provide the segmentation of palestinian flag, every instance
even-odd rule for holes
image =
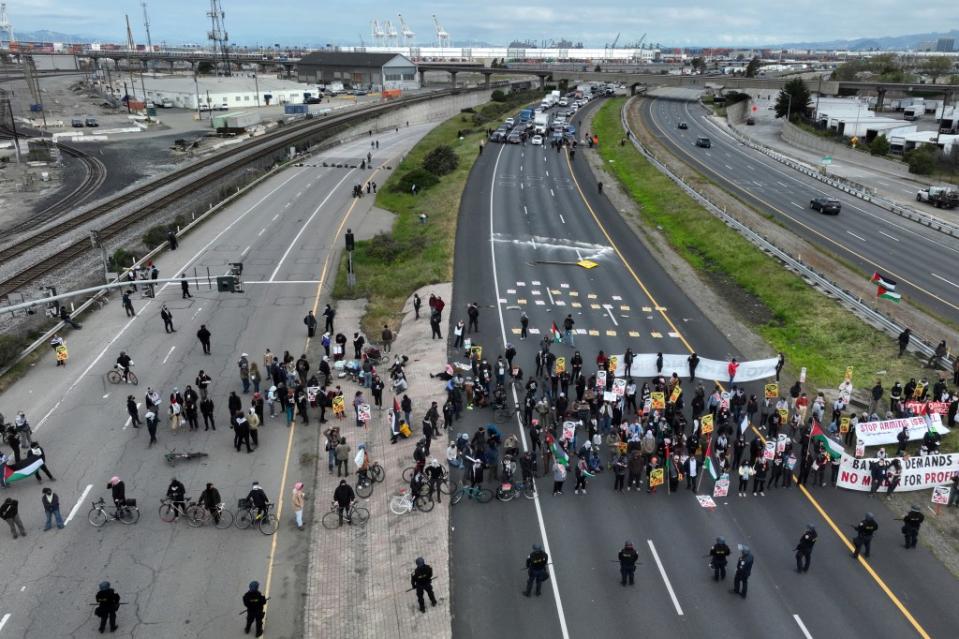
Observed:
[[[749,428],[750,424],[748,414],[743,417],[741,422],[740,427],[741,434],[745,434],[746,430]]]
[[[6,484],[23,479],[35,474],[44,464],[44,459],[40,457],[31,456],[26,459],[18,463],[11,465],[4,465],[2,470],[4,483]]]
[[[556,442],[555,438],[548,434],[547,443],[553,456],[554,460],[562,465],[567,466],[569,465],[569,459],[565,450]]]
[[[826,450],[832,459],[836,459],[840,457],[844,454],[844,449],[834,440],[828,437],[824,431],[823,431],[818,422],[814,421],[810,434],[811,439],[816,440],[823,443]]]
[[[558,343],[562,341],[562,337],[560,331],[557,326],[553,321],[551,329],[551,334],[554,341]]]
[[[712,457],[712,438],[710,436],[705,455],[704,466],[714,481],[717,479],[718,475]]]
[[[896,285],[897,283],[895,281],[883,276],[878,272],[874,272],[873,276],[869,280],[874,283],[878,286],[887,290],[888,291],[895,291]]]
[[[877,289],[877,297],[890,300],[896,303],[899,303],[901,299],[901,295],[884,287],[881,284]]]

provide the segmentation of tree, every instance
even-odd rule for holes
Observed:
[[[869,145],[869,150],[872,156],[884,156],[888,154],[890,149],[890,145],[888,140],[885,135],[876,136]]]
[[[745,72],[745,76],[749,78],[755,77],[760,67],[760,61],[758,57],[753,57],[750,61],[746,67]]]
[[[707,66],[706,62],[704,57],[698,56],[700,57],[694,57],[691,61],[691,66],[693,67],[693,71],[697,73],[702,73],[706,70]]]
[[[214,70],[214,66],[212,62],[204,60],[198,63],[196,69],[197,74],[202,75],[211,74]]]
[[[944,57],[935,57],[926,59],[921,66],[922,70],[932,76],[934,85],[938,80],[942,76],[949,75],[953,70],[953,64],[951,58]]]
[[[505,93],[501,90],[497,89],[492,92],[491,96],[491,100],[495,102],[505,102],[507,97]]]
[[[775,107],[776,118],[787,117],[791,119],[805,113],[811,105],[811,95],[809,90],[804,81],[800,78],[796,78],[788,81],[778,95]]]
[[[452,172],[457,168],[459,159],[452,147],[445,145],[440,145],[429,152],[424,159],[422,165],[424,169],[437,176],[445,175]]]
[[[935,168],[936,160],[938,149],[932,145],[926,144],[917,147],[905,153],[904,158],[908,165],[910,173],[922,175],[928,175],[932,173]]]

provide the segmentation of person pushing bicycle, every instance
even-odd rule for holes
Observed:
[[[173,512],[174,520],[178,519],[179,515],[186,512],[185,500],[186,488],[176,477],[172,478],[167,490],[166,495],[172,502],[174,510]]]
[[[248,494],[247,499],[253,508],[255,508],[255,519],[259,520],[266,517],[270,502],[265,492],[258,482],[254,481],[251,489]]]

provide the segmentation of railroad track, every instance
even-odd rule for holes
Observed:
[[[145,197],[165,186],[194,174],[199,170],[217,163],[225,163],[203,176],[190,180],[167,195],[152,198],[149,202],[116,220],[99,230],[101,239],[107,240],[185,196],[254,161],[286,149],[291,144],[321,133],[335,134],[338,129],[344,129],[393,109],[461,92],[457,89],[448,89],[426,95],[412,97],[343,114],[330,116],[318,121],[309,120],[255,139],[230,153],[206,158],[154,180],[127,193],[121,194],[54,227],[24,238],[15,244],[0,250],[0,264],[33,250],[120,207]],[[0,283],[0,298],[7,295],[68,263],[91,249],[89,238],[81,238],[60,249],[56,254],[41,260]],[[244,154],[230,162],[228,155]]]

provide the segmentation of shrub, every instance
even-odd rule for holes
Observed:
[[[923,145],[905,153],[904,158],[909,167],[909,172],[914,174],[927,175],[933,172],[935,167],[937,150],[930,145]]]
[[[189,223],[183,215],[177,215],[175,219],[168,223],[155,226],[147,230],[142,239],[144,245],[150,250],[167,241],[167,236],[170,231],[176,232],[176,230],[185,226]]]
[[[111,256],[109,256],[108,263],[108,267],[111,272],[118,273],[127,268],[136,260],[136,256],[132,253],[123,248],[117,248]]]
[[[425,156],[422,166],[431,173],[437,176],[449,174],[458,167],[459,159],[454,150],[449,145],[442,145],[433,149]]]
[[[492,92],[491,96],[491,100],[495,102],[502,102],[506,101],[507,95],[501,90],[497,89]]]
[[[4,366],[13,361],[19,354],[24,347],[20,339],[12,335],[0,335],[0,366]]]
[[[440,179],[435,175],[424,168],[416,168],[407,172],[400,177],[391,188],[392,191],[400,193],[410,193],[414,184],[417,188],[417,192],[422,192],[438,183]]]
[[[872,156],[884,156],[888,154],[890,149],[890,145],[885,135],[882,135],[875,137],[869,145],[869,150]]]

